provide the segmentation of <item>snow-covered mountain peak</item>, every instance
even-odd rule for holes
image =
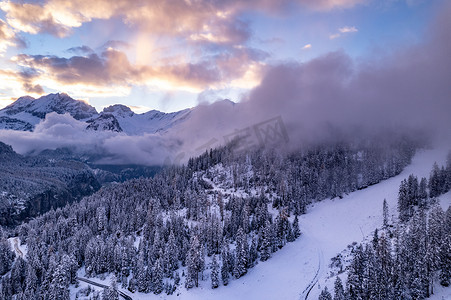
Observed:
[[[166,113],[156,110],[153,110],[149,111],[143,114],[144,115],[149,119],[157,119],[162,117],[167,114]]]
[[[45,118],[45,114],[52,112],[56,112],[61,114],[68,113],[73,117],[78,120],[87,119],[97,114],[96,109],[90,105],[82,101],[76,100],[72,98],[68,95],[64,93],[57,93],[44,96],[37,99],[33,100],[27,108],[27,111],[36,116],[40,118]]]
[[[166,119],[177,119],[188,114],[192,110],[190,109],[186,109],[179,111],[175,112],[167,113],[156,110],[151,110],[141,115],[145,116],[147,119],[151,120]]]
[[[9,112],[7,113],[9,114],[13,114],[17,111],[18,111],[31,104],[31,102],[35,100],[36,99],[30,96],[24,96],[17,99],[17,100],[5,108],[5,111]]]
[[[117,119],[113,114],[109,113],[102,112],[101,115],[94,119],[89,120],[86,122],[90,124],[85,128],[89,130],[102,131],[106,131],[121,132],[123,131]]]
[[[121,117],[123,118],[128,117],[132,117],[134,114],[134,112],[127,106],[120,104],[114,104],[103,109],[103,113],[106,113],[114,115],[116,117]]]
[[[54,94],[50,94],[36,99],[32,97],[26,96],[20,98],[5,108],[0,111],[0,115],[15,116],[26,113],[39,119],[44,119],[46,114],[52,112],[56,112],[61,114],[68,113],[78,120],[89,118],[97,114],[96,109],[90,105],[82,101],[76,100],[64,93],[58,93]]]
[[[86,122],[86,128],[90,130],[123,132],[129,135],[138,135],[149,133],[165,132],[177,125],[185,121],[191,114],[192,109],[187,109],[171,113],[167,113],[155,110],[140,114],[135,113],[127,106],[119,104],[115,104],[104,108],[102,112],[98,113],[94,107],[82,101],[76,100],[64,93],[48,94],[37,99],[27,96],[20,98],[10,105],[0,111],[0,129],[8,129],[24,131],[32,131],[37,124],[43,120],[48,113],[55,112],[59,114],[69,113],[75,119]]]
[[[33,130],[34,126],[40,122],[48,113],[55,112],[59,114],[69,113],[74,118],[78,120],[86,120],[98,115],[96,109],[83,101],[75,100],[65,93],[57,93],[55,94],[50,94],[36,99],[29,96],[22,97],[3,109],[0,110],[0,129],[24,130],[29,131]]]
[[[221,103],[228,104],[232,106],[235,106],[236,104],[236,103],[229,99],[224,99],[217,102]]]

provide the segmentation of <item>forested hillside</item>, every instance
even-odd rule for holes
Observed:
[[[64,208],[51,211],[15,229],[19,238],[27,247],[27,254],[12,263],[10,254],[3,259],[2,297],[9,299],[14,295],[19,299],[67,299],[69,295],[69,284],[75,283],[77,270],[88,277],[112,272],[121,284],[132,292],[159,293],[172,293],[178,288],[195,288],[200,280],[209,279],[213,288],[245,275],[258,261],[266,261],[287,243],[295,240],[303,230],[298,225],[298,215],[304,213],[307,204],[330,197],[339,197],[354,190],[361,189],[397,174],[409,163],[415,151],[416,144],[400,138],[397,142],[323,145],[312,149],[284,154],[270,149],[236,153],[233,144],[207,152],[199,157],[189,160],[186,166],[167,168],[153,178],[132,180],[103,188],[96,193]]]
[[[18,225],[23,221],[39,215],[48,211],[53,208],[55,209],[78,200],[97,191],[100,187],[99,183],[91,169],[86,165],[78,161],[70,159],[62,159],[56,156],[51,157],[41,156],[22,156],[15,153],[11,147],[5,144],[0,142],[0,225]]]

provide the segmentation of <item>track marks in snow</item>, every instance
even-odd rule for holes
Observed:
[[[323,265],[323,252],[320,250],[318,250],[318,265],[317,270],[312,280],[311,281],[301,294],[300,300],[307,300],[310,293],[314,286],[318,283],[320,271]]]

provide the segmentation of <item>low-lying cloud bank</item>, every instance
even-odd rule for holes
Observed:
[[[128,136],[124,133],[120,133],[107,131],[96,131],[86,130],[86,123],[81,121],[76,120],[68,114],[63,115],[55,113],[49,113],[45,119],[38,124],[33,132],[28,132],[8,130],[0,130],[0,141],[12,145],[15,151],[21,154],[29,154],[38,153],[46,149],[68,148],[79,154],[85,154],[89,157],[96,157],[94,163],[107,164],[129,164],[160,165],[163,161],[162,157],[171,157],[177,150],[180,146],[179,141],[156,134],[147,134],[139,136]]]
[[[421,44],[402,49],[384,57],[357,64],[343,52],[333,52],[306,63],[289,62],[270,68],[259,86],[252,90],[237,106],[225,100],[209,105],[201,105],[194,109],[189,119],[181,126],[165,134],[149,134],[138,136],[129,136],[119,133],[86,131],[84,123],[75,120],[68,115],[49,114],[45,120],[37,126],[33,133],[0,130],[0,140],[12,145],[17,152],[22,153],[62,147],[68,147],[91,154],[103,154],[103,163],[138,163],[147,165],[186,160],[190,156],[223,143],[238,130],[242,134],[252,134],[261,140],[257,127],[266,121],[273,122],[273,128],[283,129],[294,147],[341,136],[369,135],[385,130],[414,131],[420,130],[429,134],[449,133],[451,129],[451,33],[451,4],[445,4],[440,14],[429,27]]]

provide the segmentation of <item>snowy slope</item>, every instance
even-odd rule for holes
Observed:
[[[326,284],[331,291],[334,278],[327,280],[329,260],[353,242],[361,242],[373,233],[374,229],[382,226],[382,202],[385,197],[389,206],[390,214],[396,215],[397,195],[401,180],[412,174],[422,177],[428,177],[433,163],[437,161],[440,165],[444,163],[449,148],[436,150],[421,150],[415,156],[411,164],[399,175],[363,190],[354,192],[340,199],[324,200],[309,207],[308,212],[300,218],[300,223],[303,234],[296,242],[286,244],[283,249],[273,254],[271,259],[256,266],[248,271],[247,275],[237,280],[231,280],[228,286],[221,286],[213,291],[210,287],[209,278],[200,282],[200,287],[188,290],[181,286],[173,296],[133,293],[133,299],[245,299],[318,299],[318,295]],[[451,288],[446,289],[439,287],[436,294],[430,299],[450,299]],[[448,207],[451,203],[451,192],[440,197],[441,202],[444,207]],[[307,292],[313,286],[307,298]],[[103,282],[108,284],[108,279]]]
[[[327,265],[332,257],[342,250],[353,241],[360,242],[367,236],[371,235],[375,229],[382,226],[382,203],[385,198],[389,207],[390,215],[397,215],[397,196],[401,180],[407,178],[410,173],[420,177],[428,177],[433,164],[436,160],[439,164],[444,164],[448,149],[440,150],[421,150],[414,158],[412,163],[399,175],[367,189],[355,192],[340,200],[329,200],[318,203],[301,220],[302,228],[305,228],[306,236],[311,236],[314,242],[317,242],[324,253],[325,261],[321,274],[319,285],[312,290],[309,299],[317,299],[320,292],[326,283],[331,291],[333,287],[333,279],[326,281]],[[445,203],[447,208],[451,203],[451,199],[444,195]]]

